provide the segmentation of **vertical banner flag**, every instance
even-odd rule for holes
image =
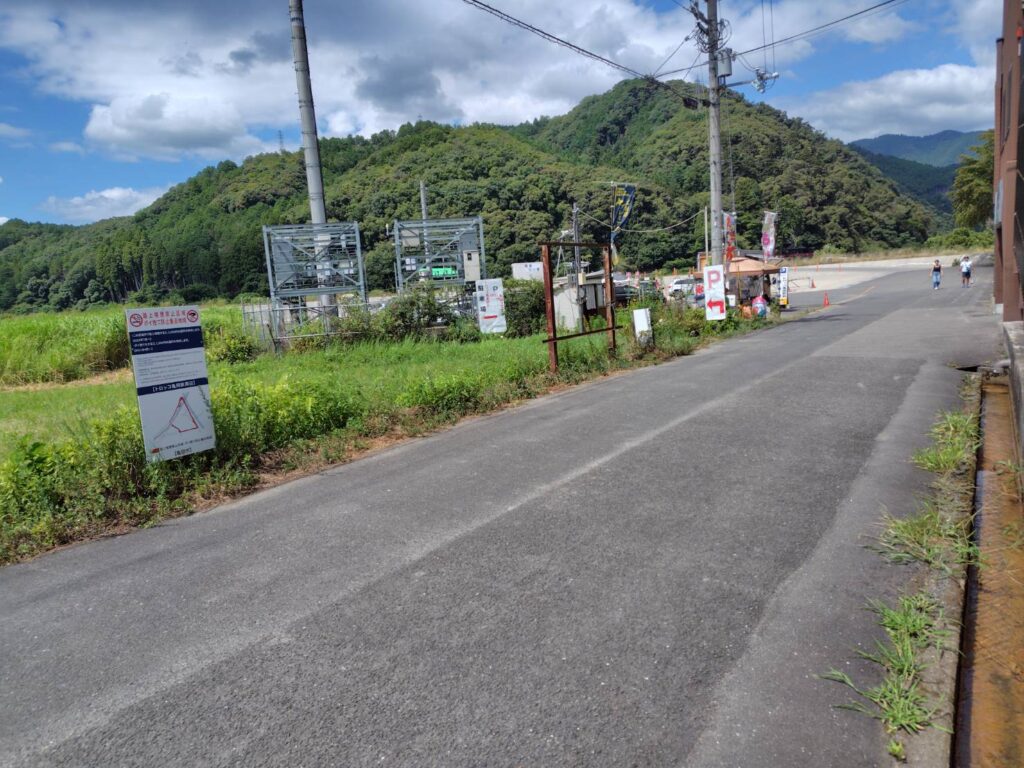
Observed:
[[[726,318],[725,277],[723,265],[704,267],[705,312],[707,320],[722,320]]]
[[[504,333],[507,329],[507,323],[505,313],[505,303],[502,279],[497,279],[476,280],[476,296],[479,328],[482,333]]]
[[[736,216],[734,212],[732,213],[723,212],[723,228],[725,244],[725,261],[730,262],[737,256],[736,233]]]
[[[198,306],[127,309],[126,316],[146,457],[149,462],[170,459],[214,448],[215,440],[201,325]]]
[[[628,222],[634,206],[636,189],[634,185],[616,185],[614,192],[614,204],[613,208],[610,241],[614,262],[617,263],[618,257],[615,241],[622,229]]]
[[[774,257],[776,236],[776,224],[777,212],[766,211],[764,217],[761,241],[764,259],[767,260]]]

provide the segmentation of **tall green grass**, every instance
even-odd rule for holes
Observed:
[[[83,379],[107,371],[123,368],[131,361],[123,307],[109,307],[85,312],[41,313],[32,315],[0,317],[0,387],[46,382],[61,383]],[[236,340],[242,333],[241,311],[236,307],[220,305],[204,307],[202,311],[203,325],[209,344],[216,344],[221,339]]]
[[[657,312],[655,338],[663,351],[638,350],[624,333],[619,358],[609,360],[603,336],[585,337],[560,345],[561,369],[557,378],[547,372],[547,351],[540,336],[515,339],[489,338],[473,343],[414,340],[337,345],[301,354],[265,355],[249,362],[210,364],[211,398],[217,441],[217,450],[158,464],[146,464],[132,382],[52,388],[40,392],[0,391],[0,411],[19,397],[38,398],[32,431],[9,430],[6,451],[0,451],[0,562],[7,562],[114,527],[140,524],[165,515],[188,511],[199,497],[235,492],[255,482],[256,473],[275,452],[334,435],[346,440],[375,435],[399,425],[423,429],[543,392],[558,381],[577,381],[603,372],[689,351],[701,339],[761,325],[737,319],[714,325],[703,322],[703,312],[661,309]],[[89,409],[74,413],[74,407],[89,400]],[[0,434],[4,433],[5,416],[0,415]]]

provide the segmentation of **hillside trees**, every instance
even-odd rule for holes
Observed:
[[[974,154],[963,155],[953,183],[951,195],[956,226],[974,229],[984,226],[992,214],[993,200],[994,156],[994,131],[990,130],[982,133],[982,142],[973,148]]]
[[[684,108],[676,95],[636,80],[585,100],[569,114],[509,128],[487,125],[452,127],[423,121],[373,135],[321,141],[328,220],[359,222],[369,288],[393,288],[393,247],[387,231],[394,219],[419,219],[418,182],[426,181],[430,217],[483,217],[489,275],[508,276],[512,262],[537,258],[536,242],[552,239],[569,226],[572,200],[583,210],[582,234],[586,240],[607,242],[612,192],[609,180],[634,182],[639,189],[634,217],[618,244],[623,267],[644,269],[691,264],[704,239],[702,209],[708,203],[706,112]],[[209,166],[133,216],[74,227],[11,221],[0,227],[0,311],[85,306],[99,301],[154,300],[169,293],[230,296],[267,290],[261,226],[309,221],[303,160],[300,152],[281,152]],[[931,227],[930,210],[899,193],[895,186],[859,156],[800,121],[732,94],[725,97],[725,200],[736,199],[741,246],[757,247],[763,210],[779,210],[778,239],[780,249],[813,249],[828,246],[847,251],[922,243]]]

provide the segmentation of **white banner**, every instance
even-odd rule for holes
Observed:
[[[778,302],[780,307],[784,307],[788,306],[788,267],[781,267],[780,269],[778,281]]]
[[[198,306],[128,309],[126,315],[138,401],[147,460],[151,462],[174,458],[214,448],[215,442],[213,421],[210,409],[209,387]]]
[[[774,257],[776,241],[776,223],[777,213],[766,210],[764,218],[762,233],[762,240],[763,258],[767,260]]]
[[[723,265],[704,267],[705,312],[707,320],[721,320],[726,318],[725,278]]]
[[[476,280],[476,294],[479,326],[482,333],[504,333],[507,329],[503,284],[501,279]]]

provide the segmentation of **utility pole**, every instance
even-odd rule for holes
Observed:
[[[721,185],[722,181],[720,121],[720,89],[718,65],[719,31],[717,0],[707,0],[706,32],[709,75],[708,89],[709,95],[709,146],[711,243],[710,265],[719,265],[723,263],[722,203]]]
[[[315,112],[311,84],[302,0],[289,0],[293,53],[297,84],[302,135],[312,224],[326,224],[326,216]]]
[[[424,222],[427,220],[427,212],[426,191],[425,182],[421,179],[419,183],[420,195],[421,217]]]
[[[577,202],[573,200],[572,219],[573,241],[578,244],[580,240],[579,217],[579,211]],[[581,253],[579,244],[574,247],[574,256],[573,263],[574,265],[573,274],[576,275],[581,271]]]

